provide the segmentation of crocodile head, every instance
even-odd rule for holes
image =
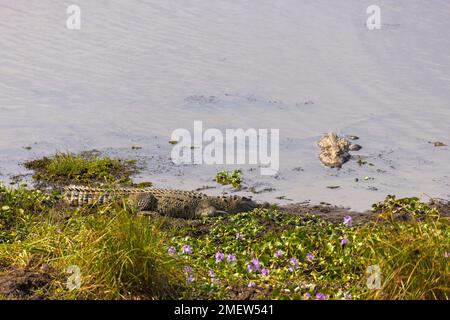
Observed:
[[[230,213],[234,213],[245,212],[250,211],[261,206],[250,198],[234,196],[230,197],[223,196],[217,198],[214,205],[218,210],[222,210]]]

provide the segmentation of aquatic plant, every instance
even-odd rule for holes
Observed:
[[[233,172],[223,171],[218,172],[216,176],[216,182],[223,185],[227,185],[231,184],[234,188],[239,189],[241,188],[242,178],[241,174],[241,170],[234,170]]]

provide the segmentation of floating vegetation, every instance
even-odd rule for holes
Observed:
[[[234,188],[239,189],[241,188],[242,179],[241,170],[235,170],[231,172],[226,171],[222,171],[218,172],[215,179],[217,183],[224,185],[229,185],[231,184]]]

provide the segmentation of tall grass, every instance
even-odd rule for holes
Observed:
[[[110,205],[101,207],[93,214],[87,210],[75,210],[64,208],[48,210],[45,217],[37,215],[29,224],[26,237],[19,240],[0,243],[0,267],[16,266],[25,267],[33,264],[39,266],[50,265],[55,279],[44,294],[46,298],[111,299],[156,299],[176,298],[183,285],[181,269],[162,247],[166,237],[158,222],[140,217],[117,205]],[[82,287],[72,291],[67,288],[66,283],[69,275],[65,273],[71,265],[77,266],[81,272]]]
[[[366,297],[372,299],[450,299],[450,264],[448,256],[450,249],[450,224],[448,218],[440,217],[437,211],[420,202],[415,198],[397,199],[388,198],[383,204],[382,216],[393,219],[399,211],[410,216],[408,221],[398,221],[392,220],[388,223],[377,225],[365,232],[364,236],[369,260],[378,262],[384,276],[382,289],[368,291]]]

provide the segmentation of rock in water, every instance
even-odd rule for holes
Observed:
[[[351,144],[349,140],[339,137],[336,133],[332,132],[322,137],[318,144],[321,150],[319,157],[321,162],[326,166],[340,168],[346,162],[351,158],[349,152]]]
[[[437,142],[434,142],[434,146],[437,147],[442,147],[447,146],[447,145],[439,141],[435,141]]]
[[[362,147],[358,144],[350,144],[349,150],[352,151],[359,151]]]

